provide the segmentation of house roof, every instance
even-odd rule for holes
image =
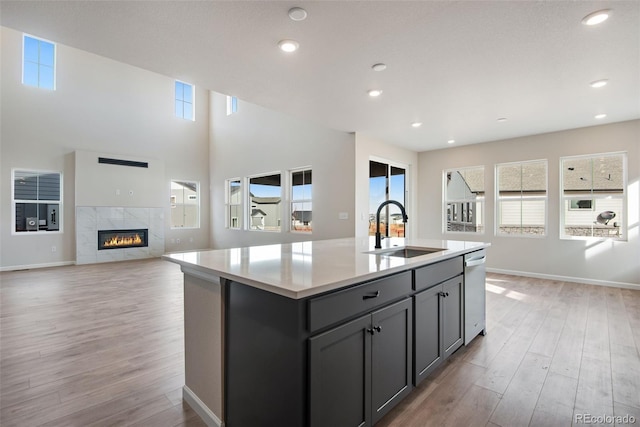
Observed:
[[[563,186],[566,191],[572,191],[583,192],[592,190],[602,192],[622,192],[624,185],[623,173],[624,169],[623,162],[623,158],[620,154],[593,158],[582,158],[564,159],[563,164],[562,176],[563,182]]]
[[[624,186],[623,177],[623,166],[622,155],[607,155],[593,158],[589,157],[580,157],[563,160],[563,169],[562,173],[563,187],[567,192],[621,192]],[[518,192],[544,192],[547,188],[547,165],[542,162],[526,162],[511,165],[507,164],[499,165],[499,181],[498,186],[501,193]],[[484,192],[484,168],[471,168],[457,171],[473,193],[480,194]]]
[[[257,197],[252,195],[251,198],[252,202],[263,205],[270,204],[278,204],[282,201],[280,197]]]

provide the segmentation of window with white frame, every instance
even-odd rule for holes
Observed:
[[[14,223],[13,232],[18,233],[58,232],[62,230],[62,174],[58,172],[23,170],[12,170],[12,207]]]
[[[231,96],[227,96],[227,115],[230,115],[238,112],[238,101],[237,97]]]
[[[457,168],[444,171],[444,198],[445,202],[444,223],[444,231],[451,232],[484,233],[484,202],[485,198],[484,177],[484,166],[477,166],[466,168]]]
[[[313,227],[312,214],[312,169],[300,169],[292,171],[290,180],[291,184],[291,231],[298,232],[312,232]]]
[[[281,232],[282,200],[281,173],[267,175],[255,176],[248,179],[249,186],[248,190],[249,206],[249,230],[274,231]]]
[[[607,239],[626,239],[626,220],[624,216],[626,207],[626,153],[607,153],[594,155],[566,157],[561,158],[561,216],[560,237],[566,239],[594,238]]]
[[[239,179],[230,179],[226,181],[226,217],[227,227],[231,229],[242,229],[243,224],[242,195],[242,181]]]
[[[200,212],[199,182],[177,180],[171,180],[171,228],[200,228],[199,214]]]
[[[531,161],[500,164],[496,165],[496,234],[502,235],[537,236],[546,236],[547,200],[547,160],[541,160]]]
[[[193,85],[175,80],[175,116],[181,118],[194,121],[194,94]]]
[[[56,45],[51,42],[24,34],[23,37],[23,66],[22,83],[26,85],[33,86],[44,89],[55,90],[55,73]]]

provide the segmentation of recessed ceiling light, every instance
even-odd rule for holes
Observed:
[[[582,20],[582,24],[589,26],[593,26],[601,23],[608,19],[612,10],[606,9],[604,10],[600,10],[592,13],[586,16]]]
[[[293,40],[281,40],[278,44],[279,48],[283,51],[289,53],[296,51],[299,47],[299,43]]]
[[[381,95],[382,94],[382,90],[379,90],[375,89],[373,90],[369,90],[368,93],[370,97],[377,97]]]
[[[602,80],[597,80],[590,83],[590,86],[593,88],[600,88],[608,84],[608,79],[600,79]]]
[[[452,144],[455,143],[455,140],[452,139],[447,141],[448,144]]]
[[[499,118],[496,120],[499,122],[506,122],[507,120],[507,118],[503,117]]]
[[[608,114],[601,113],[603,114],[598,114],[593,117],[596,119],[602,119],[608,116],[606,115]]]
[[[372,66],[372,69],[375,71],[382,71],[386,69],[387,68],[386,64],[382,63],[377,63]]]
[[[422,123],[420,122],[415,122],[411,124],[412,127],[417,128],[422,126]]]
[[[288,12],[289,18],[295,21],[301,21],[307,18],[307,13],[305,9],[298,7],[292,7]]]

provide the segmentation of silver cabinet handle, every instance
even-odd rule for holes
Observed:
[[[470,259],[465,261],[465,266],[468,267],[484,264],[485,262],[486,257],[484,255],[483,257]]]

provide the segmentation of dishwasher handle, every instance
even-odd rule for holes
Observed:
[[[478,258],[473,258],[466,260],[465,261],[465,267],[470,267],[480,265],[485,263],[486,258],[487,257],[483,256]]]

